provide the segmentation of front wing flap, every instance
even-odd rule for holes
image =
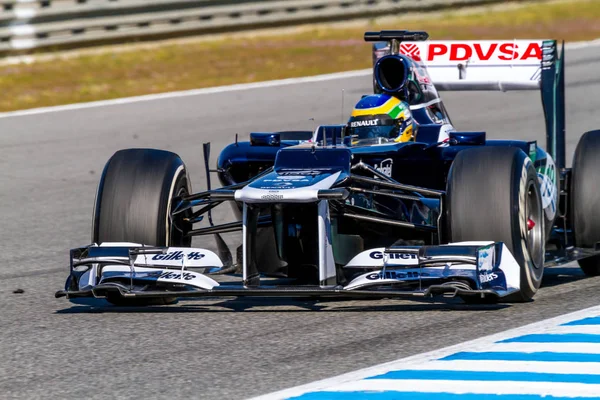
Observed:
[[[118,296],[124,298],[201,297],[227,296],[288,297],[392,298],[399,297],[457,296],[504,297],[519,289],[520,268],[515,259],[503,243],[477,242],[466,242],[446,245],[413,247],[403,246],[368,250],[356,256],[345,268],[359,268],[371,270],[358,276],[345,286],[333,285],[325,287],[315,285],[297,286],[276,286],[272,285],[244,286],[239,283],[219,283],[204,274],[220,270],[222,266],[216,255],[208,250],[188,248],[141,248],[110,244],[73,250],[71,273],[64,290],[57,292],[55,296],[69,298]],[[419,283],[407,290],[405,283]]]
[[[351,281],[344,289],[348,290],[363,289],[408,282],[418,282],[421,289],[430,287],[432,283],[441,281],[443,285],[471,290],[473,295],[478,291],[488,291],[499,297],[504,297],[519,290],[520,280],[520,267],[504,243],[482,242],[462,242],[445,245],[413,247],[403,246],[373,249],[360,253],[347,264],[344,268],[372,268],[373,270],[360,275]]]
[[[65,291],[88,292],[99,286],[118,284],[128,286],[130,290],[141,287],[161,288],[165,290],[179,289],[183,287],[194,289],[211,289],[220,284],[204,274],[218,272],[223,268],[223,263],[216,254],[209,250],[196,248],[162,247],[150,247],[132,243],[103,243],[99,246],[95,245],[70,250],[70,274],[65,287]]]

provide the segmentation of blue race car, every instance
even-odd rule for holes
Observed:
[[[221,151],[216,171],[223,187],[211,190],[208,160],[209,144],[204,146],[208,190],[191,194],[186,164],[174,153],[153,149],[126,149],[115,153],[107,163],[99,183],[94,212],[92,245],[71,250],[70,272],[64,289],[56,297],[102,297],[115,304],[168,304],[181,297],[224,296],[361,297],[392,297],[459,296],[467,301],[529,301],[540,287],[545,267],[577,260],[586,275],[600,275],[600,174],[600,131],[588,132],[581,137],[571,169],[565,168],[564,55],[556,41],[429,41],[426,32],[386,31],[365,33],[365,40],[373,43],[373,68],[374,94],[367,95],[356,105],[348,124],[319,126],[315,131],[251,133],[249,142],[236,141]],[[546,123],[546,151],[534,141],[487,140],[485,132],[461,132],[453,126],[437,90],[540,90]],[[211,209],[229,202],[237,220],[215,226]],[[192,236],[215,235],[218,252],[190,247]],[[237,264],[220,234],[242,231]],[[228,273],[239,278],[237,282],[219,282],[215,275]],[[207,216],[209,226],[197,226]]]

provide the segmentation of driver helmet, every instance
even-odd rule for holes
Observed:
[[[411,112],[409,108],[409,104],[395,97],[385,94],[366,95],[358,102],[353,110],[347,126],[347,132],[354,144],[367,140],[379,139],[380,143],[382,138],[387,142],[403,142],[414,141],[416,126]]]

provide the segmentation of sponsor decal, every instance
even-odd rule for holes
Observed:
[[[407,272],[399,271],[386,271],[384,272],[380,272],[372,273],[366,276],[366,279],[371,280],[394,279],[402,280],[403,279],[411,279],[429,276],[429,273],[421,273],[417,271],[405,271]]]
[[[480,249],[478,252],[477,260],[478,264],[478,268],[481,273],[485,273],[490,272],[494,269],[495,249],[494,245],[490,245]]]
[[[414,74],[418,82],[422,84],[428,85],[432,83],[427,73],[424,69],[418,68],[413,68]]]
[[[543,208],[547,219],[551,220],[555,217],[556,213],[558,192],[556,182],[556,168],[550,155],[547,155],[546,164],[538,168],[538,182],[539,180]]]
[[[379,248],[374,248],[362,251],[348,262],[345,267],[380,267],[387,263],[390,265],[418,265],[419,261],[417,254],[407,252],[395,253],[389,253],[384,257],[384,247]],[[358,204],[363,204],[362,202]]]
[[[199,260],[203,258],[204,256],[204,254],[197,252],[191,252],[190,254],[189,252],[187,256],[188,260]]]
[[[306,177],[307,176],[301,175],[281,175],[274,179],[263,179],[264,182],[276,182],[283,181],[287,182],[288,181],[293,181],[308,182],[311,180]]]
[[[272,186],[261,186],[257,187],[257,189],[264,190],[272,190],[276,189],[277,190],[294,189],[294,187],[292,186],[283,185],[279,184],[275,184]]]
[[[488,273],[487,272],[479,274],[479,277],[481,284],[490,282],[499,278],[499,275],[495,273]]]
[[[171,261],[182,260],[185,255],[188,260],[199,260],[204,257],[204,254],[197,252],[191,252],[186,254],[181,251],[176,251],[174,252],[169,252],[165,254],[159,254],[152,257],[152,260]]]
[[[277,172],[280,177],[288,177],[305,176],[303,177],[308,176],[312,177],[317,176],[324,173],[330,169],[318,170],[320,169],[315,169],[313,170],[305,170],[283,171],[279,171]]]
[[[283,199],[283,195],[267,194],[269,195],[263,195],[262,194],[261,199],[266,200],[281,200]]]
[[[419,43],[403,43],[400,47],[400,53],[412,58],[416,61],[434,62],[439,61],[464,62],[469,60],[498,62],[513,61],[522,61],[524,62],[541,61],[542,55],[541,42],[532,42],[520,40],[514,41],[460,41],[456,42],[448,41],[434,41]]]
[[[284,189],[291,189],[295,187],[300,187],[305,185],[311,182],[311,180],[305,176],[279,176],[274,179],[264,179],[259,182],[267,184],[265,186],[261,186],[258,188],[268,190],[273,189],[277,190]]]
[[[390,253],[389,255],[388,253],[389,259],[400,259],[405,260],[412,259],[416,259],[418,258],[417,254],[407,253]],[[374,251],[369,254],[370,258],[375,259],[383,259],[384,255],[384,253],[380,251]]]
[[[387,159],[382,160],[380,164],[375,164],[374,168],[378,171],[391,178],[392,174],[393,159],[389,158]]]
[[[350,126],[354,128],[355,127],[375,126],[377,126],[379,122],[379,119],[375,119],[371,120],[355,121],[350,122]]]
[[[400,53],[410,57],[411,58],[416,61],[421,61],[421,55],[419,47],[416,44],[412,43],[402,43],[400,46]]]
[[[375,57],[377,59],[378,59],[388,54],[389,54],[389,47],[385,47],[387,48],[379,49],[374,51]]]
[[[437,59],[448,59],[451,61],[465,61],[473,58],[484,61],[495,60],[507,61],[514,60],[519,60],[524,61],[529,60],[533,61],[542,59],[542,53],[541,46],[537,43],[528,43],[526,47],[513,42],[493,42],[489,43],[453,43],[449,44],[439,43],[433,43],[429,45],[427,61],[433,61]]]
[[[183,275],[181,272],[177,272],[165,271],[157,278],[160,279],[176,279],[191,280],[195,278],[195,274],[188,272],[183,272]]]
[[[197,277],[193,273],[184,271],[183,274],[179,271],[159,271],[155,272],[148,272],[144,275],[149,278],[164,279],[176,279],[191,280]],[[135,276],[142,276],[145,274],[137,272]]]
[[[535,162],[537,158],[537,143],[535,142],[530,142],[529,145],[529,156],[532,161]]]

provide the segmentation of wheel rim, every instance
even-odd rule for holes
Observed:
[[[527,194],[525,218],[525,225],[527,230],[526,237],[526,246],[534,266],[536,270],[540,270],[543,264],[543,260],[544,256],[543,251],[543,218],[541,205],[539,199],[539,192],[534,182],[529,182],[527,189]]]

